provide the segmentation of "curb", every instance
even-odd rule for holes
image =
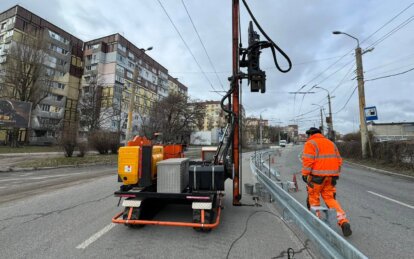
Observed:
[[[390,175],[393,175],[410,179],[414,179],[414,176],[412,176],[396,173],[389,171],[384,170],[371,167],[357,163],[352,162],[348,161],[345,161],[345,163],[360,167],[367,169],[371,171],[377,172]]]
[[[95,164],[89,164],[69,165],[65,165],[50,167],[29,167],[25,168],[13,167],[0,168],[0,173],[15,172],[25,172],[29,171],[46,170],[54,169],[69,168],[75,168],[86,167],[104,165],[115,165],[118,163],[99,163]]]

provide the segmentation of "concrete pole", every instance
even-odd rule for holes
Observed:
[[[260,126],[259,124],[260,128],[260,133],[259,131],[260,137],[260,147],[262,148],[263,141],[262,137],[263,133],[262,116],[260,114],[260,120],[259,122]]]
[[[328,96],[329,112],[329,121],[328,125],[329,129],[328,135],[330,140],[334,142],[335,142],[335,136],[333,126],[333,119],[332,115],[331,100],[330,94],[328,91]]]
[[[320,108],[321,123],[321,130],[322,134],[324,134],[324,130],[323,117],[323,110],[324,109]]]
[[[132,119],[133,112],[135,105],[135,95],[137,87],[137,81],[139,72],[138,69],[138,65],[135,65],[133,76],[133,82],[132,86],[130,99],[129,104],[127,126],[125,142],[125,146],[127,146],[128,141],[132,139],[132,123],[133,117]]]
[[[365,105],[365,101],[364,80],[363,73],[362,56],[362,52],[360,47],[358,46],[355,50],[356,61],[357,69],[358,93],[359,97],[359,102],[360,124],[361,141],[362,155],[363,158],[367,158],[369,153],[372,158],[372,153],[371,144],[369,140],[368,132],[366,122],[364,111]]]

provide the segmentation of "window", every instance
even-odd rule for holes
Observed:
[[[1,24],[1,28],[0,29],[3,30],[6,26],[6,22],[5,22]]]
[[[124,84],[125,81],[124,78],[121,77],[117,75],[115,77],[115,81],[120,83],[123,84]]]
[[[89,62],[92,58],[92,55],[87,55],[86,58]]]
[[[129,58],[134,59],[134,54],[131,52],[129,52],[128,55]]]
[[[133,74],[129,71],[128,70],[126,74],[127,78],[133,79],[132,78]]]
[[[124,52],[126,52],[126,47],[121,45],[122,44],[118,43],[118,49]]]
[[[123,76],[125,69],[124,68],[118,65],[116,67],[116,71],[122,74]]]
[[[41,104],[40,107],[42,111],[50,111],[50,105],[46,104]]]

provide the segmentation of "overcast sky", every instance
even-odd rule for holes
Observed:
[[[261,64],[267,74],[267,93],[250,93],[247,83],[243,83],[243,104],[248,116],[262,116],[273,124],[294,124],[297,119],[301,132],[313,125],[319,126],[320,120],[318,107],[312,104],[324,105],[326,114],[328,110],[326,92],[317,88],[312,89],[315,93],[304,96],[288,94],[305,86],[301,91],[307,91],[316,84],[331,91],[334,128],[341,133],[356,131],[359,126],[358,103],[358,91],[351,95],[357,84],[355,77],[355,58],[353,50],[356,46],[356,41],[344,35],[332,35],[332,31],[339,30],[359,38],[363,51],[374,44],[374,50],[363,55],[364,74],[366,80],[406,71],[414,67],[414,22],[410,23],[414,13],[414,4],[380,30],[382,26],[411,4],[411,1],[359,0],[326,1],[292,0],[248,0],[253,13],[265,31],[291,58],[294,67],[289,73],[283,74],[276,70],[269,50],[263,50]],[[181,0],[160,0],[208,78],[207,80],[171,23],[157,0],[124,1],[102,0],[98,1],[84,0],[22,0],[17,2],[12,0],[1,0],[0,9],[4,10],[14,5],[19,4],[85,41],[119,32],[139,47],[155,47],[148,54],[168,69],[170,74],[188,86],[190,96],[196,99],[217,100],[221,98],[210,86],[218,90],[229,89],[227,78],[231,75],[231,0],[183,0],[213,63],[212,67],[199,41]],[[366,106],[377,106],[379,122],[414,121],[414,71],[401,75],[365,83]],[[241,25],[243,45],[247,45],[247,27],[250,20],[241,2]],[[374,43],[406,21],[406,25],[382,41]],[[286,67],[283,58],[279,56],[280,63]]]

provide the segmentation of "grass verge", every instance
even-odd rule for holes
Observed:
[[[8,146],[0,146],[0,154],[15,153],[29,153],[48,152],[63,152],[63,150],[61,147],[57,146],[25,146],[14,148],[12,148]]]
[[[89,164],[113,164],[117,163],[118,155],[114,154],[115,155],[109,154],[111,155],[87,155],[84,157],[65,157],[49,158],[37,159],[33,161],[28,161],[16,164],[15,167],[24,168],[32,167],[36,168],[43,167],[69,166],[73,166]]]
[[[370,167],[391,172],[405,175],[412,176],[414,177],[414,170],[406,168],[406,167],[394,165],[376,161],[374,160],[367,160],[357,159],[345,158],[345,160],[358,164],[364,165]]]

